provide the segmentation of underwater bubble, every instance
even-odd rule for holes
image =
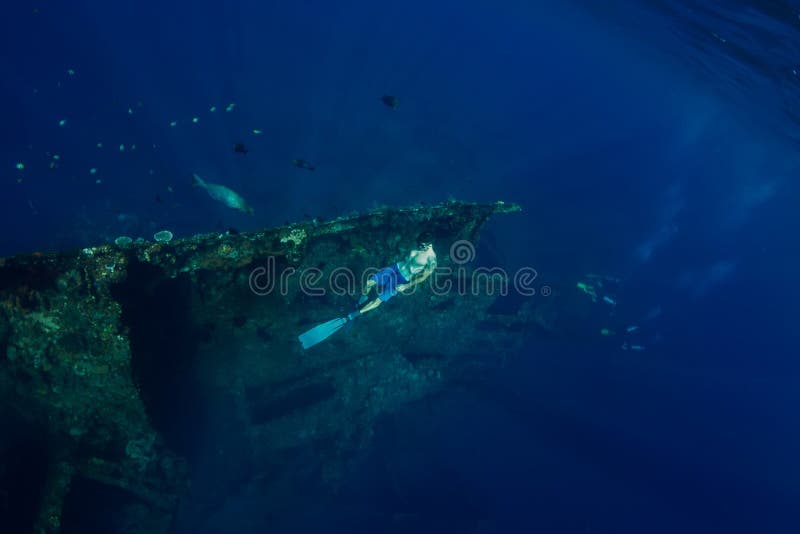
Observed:
[[[132,244],[133,242],[132,238],[131,238],[127,236],[118,236],[114,241],[114,243],[118,246],[122,247],[126,247]]]
[[[155,241],[160,242],[168,242],[172,240],[173,236],[172,232],[167,230],[158,231],[154,236]]]

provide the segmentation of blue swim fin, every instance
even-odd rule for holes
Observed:
[[[323,341],[344,327],[353,317],[341,317],[319,324],[297,337],[305,350]]]

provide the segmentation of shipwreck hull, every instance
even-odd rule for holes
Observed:
[[[492,215],[520,210],[517,205],[450,202],[436,206],[378,210],[325,222],[310,221],[252,233],[203,235],[164,243],[123,242],[67,253],[27,255],[0,260],[0,410],[10,429],[0,440],[0,489],[20,531],[169,532],[177,517],[202,519],[231,492],[270,484],[300,454],[308,476],[320,477],[335,486],[350,458],[369,444],[377,419],[406,403],[436,394],[449,381],[480,375],[482,366],[496,364],[518,347],[535,325],[545,325],[542,303],[524,302],[511,312],[493,313],[495,294],[458,290],[472,270],[466,262],[447,253],[454,242],[476,243],[481,228]],[[403,258],[418,232],[432,231],[442,271],[437,292],[422,284],[411,294],[397,297],[319,345],[303,351],[296,337],[313,325],[349,313],[363,274]]]

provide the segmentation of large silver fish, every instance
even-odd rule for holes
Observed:
[[[247,203],[245,199],[240,195],[226,186],[206,182],[197,175],[193,173],[193,186],[204,188],[210,197],[233,209],[242,211],[252,215],[254,211]]]

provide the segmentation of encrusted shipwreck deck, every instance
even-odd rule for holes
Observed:
[[[107,532],[168,532],[178,516],[205,520],[213,507],[233,491],[281,479],[281,471],[301,450],[305,466],[334,484],[347,459],[369,442],[377,418],[408,402],[436,392],[445,382],[513,349],[537,320],[533,305],[523,304],[513,314],[493,315],[488,311],[495,296],[432,291],[427,287],[395,299],[354,323],[352,328],[305,352],[296,336],[316,323],[347,314],[353,305],[347,274],[387,265],[404,256],[420,230],[432,231],[442,268],[453,267],[453,281],[466,272],[447,255],[451,244],[462,239],[474,242],[483,223],[494,214],[518,211],[517,205],[449,202],[438,206],[384,209],[325,222],[312,221],[251,233],[205,235],[163,243],[139,241],[60,254],[39,254],[0,259],[0,413],[5,431],[0,436],[0,505],[4,500],[16,527],[49,533],[84,528],[82,515],[94,513]],[[347,288],[350,297],[330,290],[330,274],[337,272],[337,286]],[[307,289],[315,284],[324,294]]]

